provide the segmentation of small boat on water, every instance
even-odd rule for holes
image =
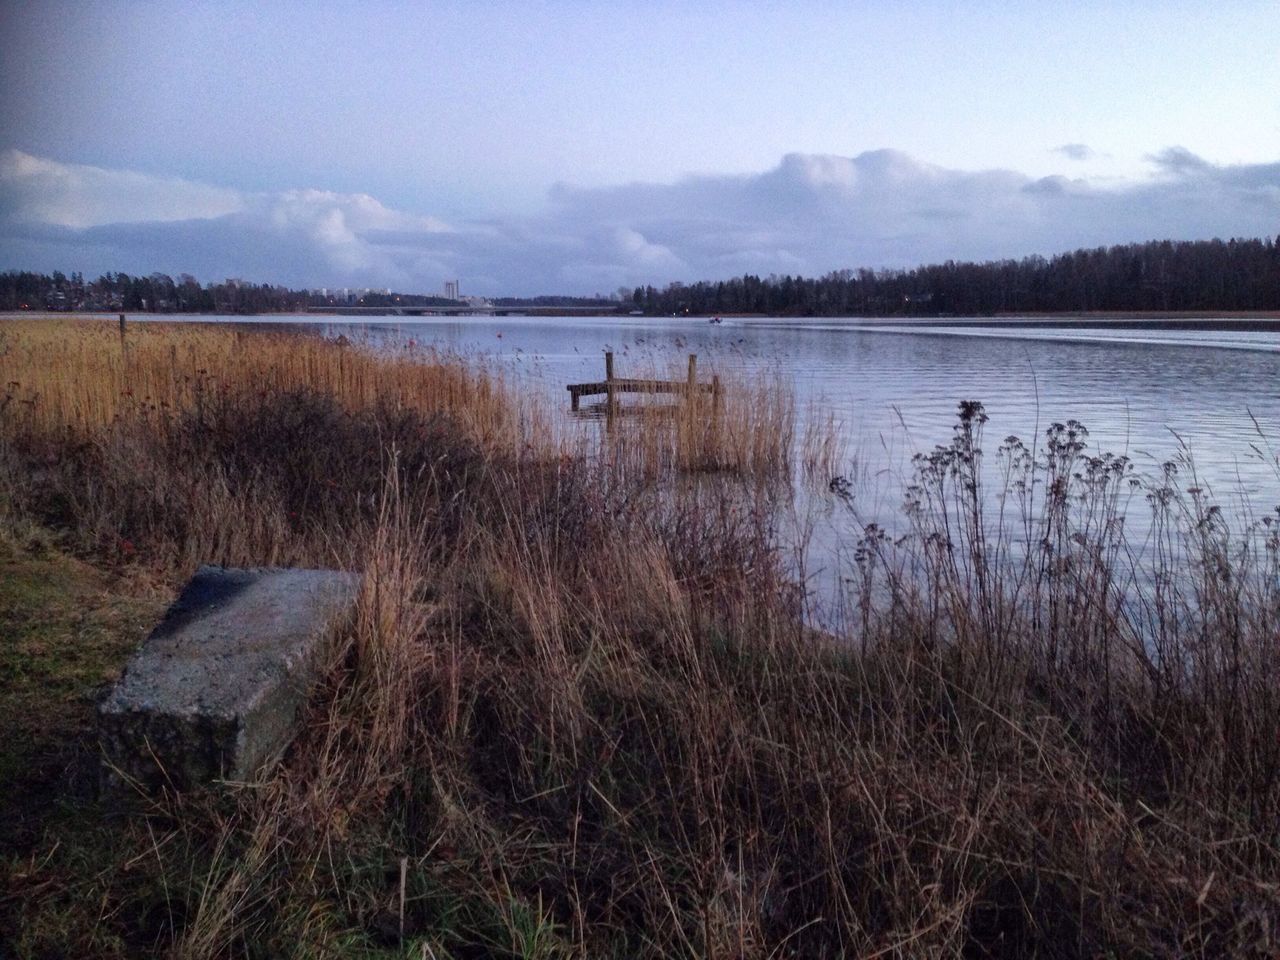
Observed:
[[[714,316],[709,319],[709,324],[722,324],[722,318],[718,316]]]

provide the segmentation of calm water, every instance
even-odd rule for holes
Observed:
[[[861,320],[726,320],[720,325],[681,318],[385,318],[361,322],[301,321],[330,335],[437,347],[502,363],[529,389],[539,391],[568,413],[566,384],[603,379],[603,351],[612,349],[619,377],[679,367],[688,353],[698,354],[700,372],[777,373],[793,383],[801,419],[813,408],[835,412],[849,451],[842,472],[857,479],[857,522],[842,513],[830,499],[802,494],[798,502],[804,515],[821,514],[805,563],[815,594],[830,594],[837,564],[830,559],[859,534],[859,523],[873,520],[890,530],[901,529],[901,491],[911,472],[911,454],[949,442],[959,400],[981,400],[989,415],[984,445],[990,454],[1011,433],[1029,443],[1052,423],[1076,419],[1090,430],[1090,450],[1127,454],[1142,473],[1154,475],[1185,446],[1194,459],[1199,483],[1237,521],[1280,505],[1280,331],[1163,329],[1157,323],[1135,329],[1086,329],[1078,322],[1028,327],[969,321],[953,327],[927,322],[893,325]],[[1130,517],[1130,533],[1141,527],[1141,517]]]
[[[886,327],[855,320],[727,320],[716,326],[701,320],[637,318],[415,318],[393,323],[322,324],[328,332],[426,344],[506,360],[532,388],[544,390],[567,410],[566,384],[603,378],[603,350],[614,350],[618,375],[681,363],[686,353],[697,353],[701,371],[777,371],[793,383],[801,415],[812,402],[837,414],[862,475],[895,481],[909,468],[909,454],[949,441],[959,400],[981,400],[991,418],[985,433],[990,451],[1010,433],[1030,441],[1054,421],[1078,420],[1089,428],[1092,449],[1128,454],[1142,470],[1153,471],[1177,453],[1180,439],[1190,448],[1202,479],[1223,502],[1244,493],[1267,507],[1280,500],[1275,457],[1260,457],[1254,448],[1280,445],[1280,333],[1223,331],[1083,330],[1076,324],[1053,329],[918,325]]]
[[[995,321],[960,320],[955,327],[927,321],[892,324],[871,320],[728,319],[716,326],[699,319],[547,317],[380,318],[352,323],[303,318],[190,317],[194,320],[303,323],[331,335],[437,347],[506,364],[524,383],[569,410],[565,384],[602,379],[604,350],[612,350],[620,377],[681,366],[687,353],[697,353],[702,377],[714,372],[776,372],[793,383],[801,418],[812,405],[835,413],[848,442],[852,473],[881,485],[892,500],[910,469],[910,455],[949,441],[960,400],[981,400],[989,415],[985,445],[990,452],[1010,433],[1029,441],[1055,421],[1078,420],[1089,429],[1091,450],[1128,454],[1143,472],[1154,473],[1184,445],[1192,452],[1201,482],[1226,506],[1243,495],[1265,510],[1280,502],[1280,484],[1275,457],[1280,448],[1280,331],[1163,329],[1156,322],[1139,329],[1085,329],[1079,320],[1024,328]]]

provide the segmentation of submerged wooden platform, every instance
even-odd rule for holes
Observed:
[[[688,396],[699,394],[708,394],[718,402],[720,391],[719,378],[714,375],[710,383],[699,383],[697,379],[697,354],[690,354],[688,360],[688,377],[683,381],[652,380],[614,377],[613,352],[605,352],[605,379],[600,381],[566,385],[570,395],[571,410],[579,411],[581,397],[605,395],[610,409],[616,406],[616,396],[622,394],[674,394]]]

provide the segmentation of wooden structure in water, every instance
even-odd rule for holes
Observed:
[[[614,377],[613,353],[605,351],[605,378],[601,381],[568,385],[572,411],[579,411],[581,397],[605,395],[607,413],[614,414],[618,405],[618,395],[625,393],[646,394],[674,394],[691,398],[700,393],[711,395],[715,406],[719,405],[721,389],[718,376],[714,376],[709,384],[699,384],[697,377],[697,354],[690,354],[688,358],[688,374],[684,381],[651,380]]]

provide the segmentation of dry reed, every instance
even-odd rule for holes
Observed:
[[[1078,425],[1055,426],[1039,449],[1003,444],[1005,488],[993,499],[984,488],[980,405],[964,406],[953,443],[919,459],[904,540],[865,528],[851,582],[849,636],[814,632],[778,557],[775,485],[756,482],[751,467],[792,456],[790,399],[773,394],[725,416],[745,431],[725,449],[697,441],[704,420],[643,422],[595,453],[516,439],[502,390],[469,369],[400,369],[405,361],[287,337],[253,344],[291,372],[240,354],[211,332],[228,403],[204,407],[166,374],[174,417],[134,417],[91,355],[67,379],[53,334],[6,331],[4,358],[23,356],[21,386],[41,409],[4,413],[6,476],[40,475],[8,498],[103,560],[154,564],[175,577],[213,542],[203,526],[221,523],[222,554],[239,562],[331,562],[368,571],[360,614],[311,706],[305,733],[270,780],[253,788],[168,798],[105,834],[109,859],[128,871],[81,872],[73,844],[33,853],[10,897],[26,927],[15,950],[191,956],[901,956],[1042,957],[1274,955],[1280,923],[1275,829],[1279,796],[1276,521],[1241,543],[1204,500],[1168,482],[1138,487],[1127,463],[1090,453]],[[1152,510],[1153,549],[1131,554],[1119,518],[1138,506]],[[816,432],[800,445],[818,470],[835,455]],[[146,556],[122,557],[106,531],[141,538]],[[136,351],[164,369],[167,341]],[[165,486],[125,482],[142,465]],[[677,478],[711,464],[730,472]]]

